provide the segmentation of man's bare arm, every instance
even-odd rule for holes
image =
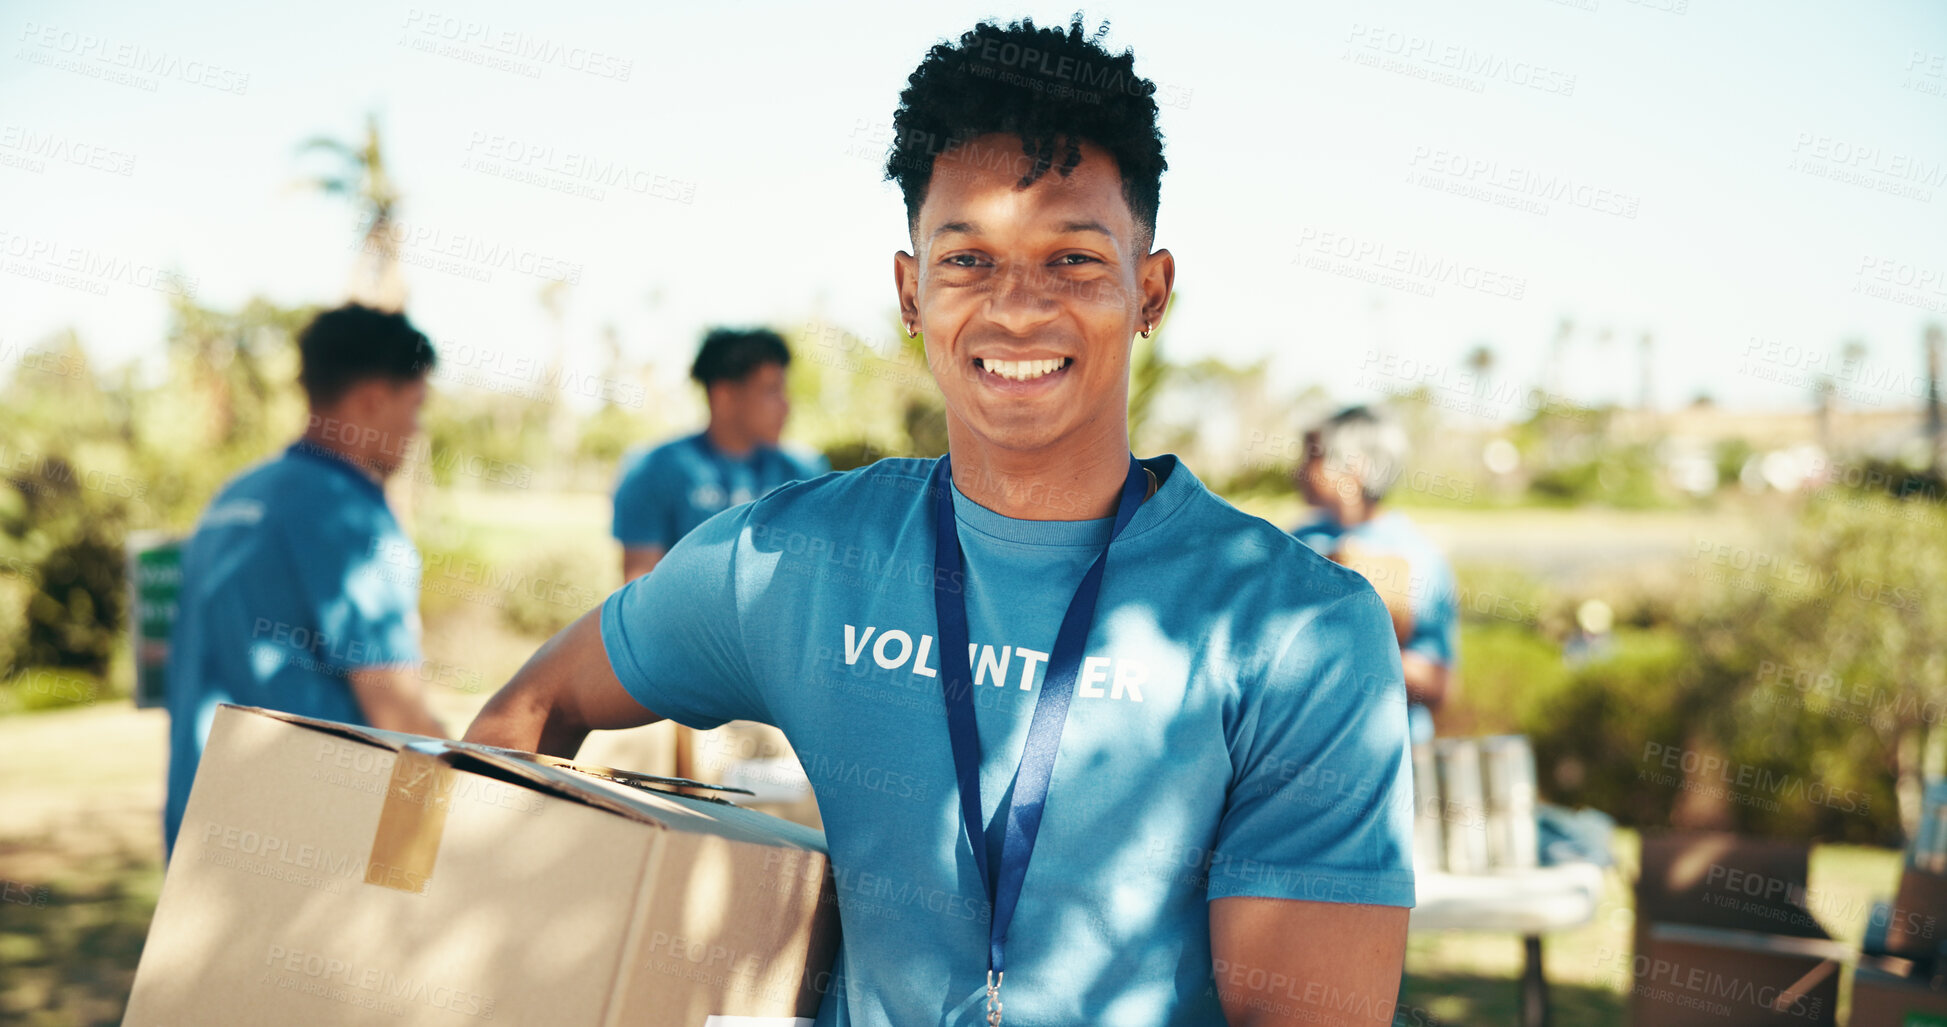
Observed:
[[[400,666],[380,666],[351,670],[348,676],[354,696],[368,723],[382,729],[438,737],[448,737],[447,729],[431,712],[426,702],[424,682],[412,668]]]
[[[651,545],[647,546],[625,546],[623,553],[623,580],[625,584],[644,574],[651,572],[660,561],[666,551],[663,547]]]
[[[1413,650],[1402,650],[1402,667],[1409,700],[1425,705],[1430,710],[1438,710],[1447,697],[1451,680],[1451,672],[1449,667]]]
[[[505,686],[494,695],[466,731],[465,741],[573,758],[591,730],[621,729],[650,723],[663,719],[633,700],[613,673],[601,635],[599,607],[590,611],[542,645]]]
[[[1284,1025],[1381,1027],[1392,1024],[1404,959],[1409,910],[1398,907],[1251,897],[1224,897],[1209,903],[1214,979],[1225,1015],[1231,1027],[1280,1027]]]

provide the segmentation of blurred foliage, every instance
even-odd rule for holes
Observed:
[[[1525,733],[1534,744],[1544,793],[1551,801],[1600,808],[1630,826],[1708,825],[1760,835],[1897,845],[1913,827],[1928,738],[1947,718],[1947,605],[1938,600],[1938,582],[1947,581],[1947,513],[1934,490],[1899,479],[1904,501],[1879,490],[1828,488],[1805,499],[1774,539],[1752,539],[1700,553],[1691,577],[1663,596],[1647,593],[1617,600],[1617,629],[1591,660],[1574,665],[1562,655],[1580,595],[1554,595],[1514,571],[1461,566],[1461,687],[1440,719],[1443,734]],[[1678,770],[1663,762],[1674,751]]]

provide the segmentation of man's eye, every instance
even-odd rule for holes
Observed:
[[[1073,266],[1088,263],[1100,263],[1098,259],[1090,255],[1078,253],[1070,253],[1057,258],[1055,263],[1066,266]]]
[[[979,266],[979,258],[970,254],[955,254],[944,259],[943,263],[957,267],[969,268]]]

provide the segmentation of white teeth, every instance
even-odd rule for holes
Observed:
[[[1032,380],[1061,369],[1066,362],[1063,358],[1026,361],[983,360],[982,364],[986,370],[1003,377],[1018,381]]]

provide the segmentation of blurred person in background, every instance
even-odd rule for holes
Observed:
[[[815,477],[830,469],[821,456],[803,457],[780,449],[780,438],[789,413],[785,378],[791,355],[781,335],[765,329],[743,331],[719,328],[705,336],[690,374],[705,389],[709,420],[705,429],[624,459],[614,499],[613,535],[622,545],[624,582],[650,572],[677,541],[714,514],[749,501],[787,482]]]
[[[1453,681],[1457,650],[1457,601],[1454,574],[1445,556],[1403,513],[1380,506],[1401,475],[1409,446],[1405,430],[1383,411],[1355,405],[1340,411],[1305,434],[1305,458],[1294,476],[1307,503],[1316,510],[1316,517],[1291,533],[1315,551],[1364,574],[1386,602],[1399,641],[1408,699],[1412,743],[1428,742],[1435,733],[1431,713],[1442,705]]]
[[[419,556],[388,507],[382,485],[406,460],[436,357],[432,345],[403,315],[352,304],[319,314],[300,334],[301,375],[310,413],[305,433],[279,455],[226,483],[204,512],[183,553],[180,607],[167,668],[170,751],[165,819],[165,853],[172,851],[216,705],[234,703],[417,734],[446,734],[428,707],[420,673]]]

